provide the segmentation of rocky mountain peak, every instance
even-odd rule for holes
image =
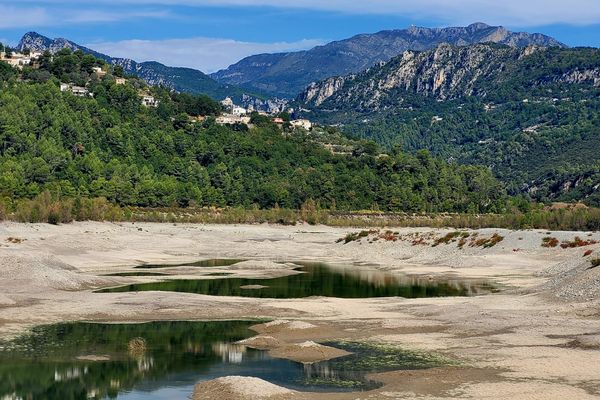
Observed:
[[[474,32],[490,28],[491,26],[485,23],[481,22],[477,22],[472,24],[471,24],[467,27],[469,31]]]
[[[211,76],[222,83],[243,85],[247,87],[253,87],[286,97],[294,96],[314,81],[347,74],[358,73],[403,54],[407,50],[423,52],[432,49],[445,42],[454,46],[467,46],[479,43],[492,42],[518,48],[534,45],[549,47],[566,47],[561,43],[548,36],[523,32],[512,32],[501,26],[494,27],[481,22],[477,22],[466,27],[431,28],[412,26],[406,29],[387,30],[371,34],[360,34],[348,39],[334,42],[305,51],[271,55],[267,54],[248,57],[224,70],[215,73]]]
[[[51,45],[53,41],[49,38],[42,35],[36,32],[31,31],[26,33],[21,39],[17,47],[18,50],[21,51],[27,48],[33,51],[44,51],[48,49]]]

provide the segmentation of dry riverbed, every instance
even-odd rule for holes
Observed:
[[[600,245],[542,247],[544,238],[554,238],[560,243],[574,243],[577,236],[583,241],[600,241],[599,233],[485,230],[454,234],[455,230],[407,229],[373,233],[346,244],[337,240],[356,230],[318,226],[224,226],[88,222],[60,226],[0,223],[0,339],[9,339],[36,325],[70,321],[132,322],[156,320],[196,320],[265,318],[274,322],[254,326],[258,336],[243,344],[270,351],[271,355],[308,363],[344,355],[344,351],[319,344],[334,340],[350,340],[397,345],[410,350],[430,351],[457,361],[458,366],[412,371],[386,372],[373,377],[386,384],[379,389],[361,393],[306,393],[294,392],[255,378],[226,377],[200,384],[194,399],[395,399],[410,398],[433,399],[600,399],[600,268],[591,268],[591,259],[600,258]],[[194,262],[203,259],[242,259],[247,261],[229,266],[211,268],[211,273],[228,273],[251,278],[276,277],[295,273],[293,262],[308,261],[342,265],[355,264],[366,270],[382,270],[434,279],[441,277],[484,279],[500,286],[501,292],[482,296],[413,299],[393,298],[353,299],[324,298],[280,299],[231,298],[168,292],[92,293],[99,288],[163,280],[165,276],[105,276],[120,272],[132,272],[135,265]],[[190,266],[168,270],[178,278],[197,278],[206,273]]]

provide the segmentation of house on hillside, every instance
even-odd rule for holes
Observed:
[[[247,110],[245,108],[233,105],[231,112],[232,115],[242,116],[247,114]]]
[[[158,100],[153,96],[149,94],[143,94],[141,95],[142,101],[142,105],[146,107],[150,107],[154,108],[158,107],[159,103],[159,100]]]
[[[283,125],[285,121],[281,118],[280,117],[276,117],[272,119],[272,122],[279,125]]]
[[[250,122],[250,118],[251,117],[228,114],[224,114],[216,118],[216,123],[219,125],[226,125],[243,124],[248,125]]]
[[[103,78],[107,73],[100,67],[94,67],[92,68],[94,75],[95,73],[98,77],[99,78]]]
[[[62,83],[61,82],[60,88],[61,92],[69,92],[76,96],[81,97],[93,97],[93,94],[89,92],[89,90],[84,87],[76,86],[72,84]]]
[[[124,85],[126,83],[126,79],[124,78],[117,77],[116,79],[115,77],[115,81],[116,85]]]
[[[0,52],[0,61],[3,61],[15,68],[21,69],[25,66],[32,65],[32,62],[35,58],[30,55],[26,55],[19,53],[12,53],[8,58],[5,52]]]
[[[290,122],[292,126],[298,128],[302,128],[306,130],[311,130],[313,125],[311,121],[306,119],[296,119],[298,120],[293,120]]]

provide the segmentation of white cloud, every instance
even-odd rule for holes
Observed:
[[[52,18],[44,8],[38,7],[24,9],[19,7],[7,6],[0,5],[0,29],[15,28],[32,25],[39,26],[45,26],[51,23]]]
[[[103,42],[86,44],[86,46],[102,53],[115,57],[131,58],[137,61],[157,61],[170,66],[178,66],[198,69],[208,73],[224,68],[250,55],[266,53],[294,51],[306,49],[322,44],[321,40],[308,39],[295,42],[285,42],[267,43],[247,42],[225,39],[199,37],[195,38],[160,40],[128,40],[113,42]]]
[[[65,17],[66,22],[79,23],[110,22],[136,18],[164,18],[170,15],[167,11],[143,11],[121,12],[113,12],[98,10],[84,10],[82,11],[76,11],[67,13]]]
[[[449,24],[465,24],[477,21],[499,24],[525,26],[539,26],[557,23],[563,23],[580,25],[600,23],[600,2],[596,0],[435,0],[375,0],[359,1],[337,0],[96,0],[94,4],[131,4],[147,6],[158,5],[217,6],[270,6],[280,8],[298,8],[359,14],[383,14],[428,19],[434,18]],[[48,4],[57,3],[57,0],[36,0],[37,4]],[[59,3],[81,3],[73,0],[60,0]]]
[[[36,6],[18,6],[20,7],[2,5],[2,0],[0,0],[0,29],[17,28],[29,29],[37,27],[58,26],[68,23],[100,23],[112,22],[137,18],[165,18],[171,15],[169,12],[161,10],[110,11],[95,9],[85,9],[79,10],[74,8],[69,10],[54,11],[52,7]],[[39,1],[40,4],[49,2]]]

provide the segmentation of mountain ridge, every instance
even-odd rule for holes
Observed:
[[[67,48],[73,51],[80,50],[85,53],[90,54],[111,64],[121,66],[126,73],[138,76],[149,84],[165,86],[178,91],[199,94],[204,94],[221,99],[228,96],[241,98],[245,94],[253,94],[232,85],[218,83],[209,76],[198,70],[182,67],[170,67],[155,61],[137,62],[131,59],[112,57],[76,43],[64,38],[49,38],[36,32],[27,32],[21,39],[17,47],[21,51],[26,48],[35,51],[49,51],[53,53]]]
[[[487,166],[510,187],[512,194],[525,194],[541,201],[584,199],[591,204],[600,204],[600,162],[596,153],[600,143],[597,127],[600,120],[600,48],[545,48],[537,46],[518,48],[488,43],[468,46],[454,46],[442,44],[432,50],[421,52],[408,51],[390,61],[356,74],[330,78],[309,86],[297,99],[297,105],[306,116],[319,123],[344,126],[345,131],[367,139],[372,139],[389,148],[395,146],[414,151],[426,149],[439,156],[462,163]]]
[[[514,47],[525,47],[529,45],[536,45],[546,47],[567,47],[552,37],[537,33],[512,32],[501,26],[492,26],[482,23],[475,23],[466,27],[426,28],[413,26],[406,29],[386,30],[370,34],[359,34],[350,38],[336,41],[308,50],[294,52],[256,55],[245,58],[225,69],[212,74],[213,78],[220,82],[253,88],[283,96],[294,97],[313,81],[362,71],[381,62],[386,62],[407,50],[424,51],[446,42],[455,45],[465,45],[488,42],[504,44]]]

